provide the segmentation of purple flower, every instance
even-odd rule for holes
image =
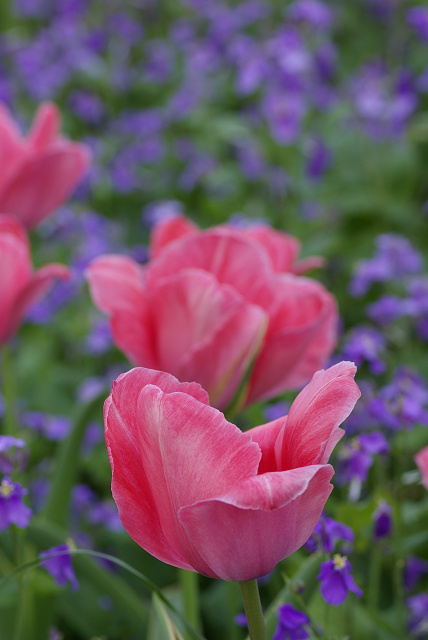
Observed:
[[[278,624],[274,634],[271,640],[304,640],[310,637],[304,626],[310,625],[310,619],[305,613],[295,608],[290,603],[285,603],[279,607],[277,612]]]
[[[369,412],[372,417],[379,425],[396,430],[403,428],[409,429],[418,424],[428,425],[428,412],[426,408],[428,401],[428,391],[424,379],[409,368],[401,367],[395,371],[394,378],[390,384],[380,389],[376,396],[369,402]]]
[[[112,346],[112,339],[108,321],[103,318],[98,318],[93,324],[91,329],[86,339],[86,343],[85,344],[87,353],[94,355],[100,355],[107,352]]]
[[[378,375],[385,371],[385,363],[379,357],[379,353],[385,349],[386,345],[386,341],[382,333],[371,327],[357,327],[347,335],[347,339],[342,351],[342,355],[345,360],[354,361],[358,368],[364,361],[368,363],[371,373]]]
[[[356,584],[352,576],[351,570],[351,566],[346,556],[342,556],[336,553],[331,560],[322,563],[320,569],[317,579],[321,581],[320,589],[323,599],[329,604],[337,606],[343,603],[346,599],[349,591],[354,592],[359,598],[363,592]]]
[[[0,471],[4,474],[8,474],[12,473],[15,467],[22,471],[28,459],[28,450],[26,450],[26,445],[25,441],[21,439],[17,439],[12,436],[6,435],[0,437]]]
[[[263,412],[265,419],[269,422],[277,419],[282,418],[287,415],[290,407],[290,404],[283,401],[279,401],[277,402],[271,403],[265,406]]]
[[[0,484],[0,531],[3,531],[13,524],[17,525],[20,528],[25,528],[28,524],[30,520],[32,512],[23,502],[23,496],[27,494],[27,490],[22,487],[19,483],[13,483],[9,476],[4,476]]]
[[[385,438],[381,432],[374,431],[370,433],[363,433],[344,443],[340,449],[338,455],[337,476],[339,484],[351,483],[355,487],[355,491],[360,488],[362,483],[366,480],[369,470],[372,465],[374,455],[385,454],[389,451],[389,445]]]
[[[41,564],[55,580],[58,586],[64,586],[70,583],[73,590],[77,590],[79,585],[72,566],[72,556],[69,552],[71,547],[67,544],[62,544],[40,553],[39,557],[44,559]],[[51,554],[59,554],[51,557],[47,557]]]
[[[390,505],[385,501],[381,500],[378,506],[373,515],[374,525],[374,529],[373,534],[375,540],[379,540],[391,535],[392,527],[392,510]]]
[[[321,551],[325,553],[332,553],[335,548],[336,542],[340,540],[348,543],[348,547],[354,542],[354,534],[351,528],[346,525],[324,515],[322,515],[319,520],[313,532],[305,545],[308,550],[312,553],[316,551]]]
[[[288,145],[293,143],[297,138],[301,132],[302,122],[306,112],[306,100],[301,94],[295,93],[287,93],[283,92],[271,92],[265,97],[263,108],[264,114],[268,123],[272,137],[278,143],[282,145]]]
[[[80,119],[90,124],[98,124],[102,119],[105,113],[104,105],[98,96],[91,92],[80,90],[76,90],[71,93],[68,101],[71,109]]]
[[[23,425],[29,428],[37,431],[49,439],[55,441],[63,440],[68,434],[71,428],[71,419],[65,416],[53,416],[39,412],[25,412],[21,417]]]
[[[332,162],[332,154],[321,139],[313,139],[309,141],[308,148],[308,152],[306,169],[306,173],[309,179],[316,181],[323,177],[323,176],[330,166]]]
[[[372,321],[376,322],[382,326],[389,325],[396,321],[397,319],[406,314],[408,307],[405,300],[393,295],[385,295],[380,297],[377,301],[368,306],[367,311],[368,316]]]
[[[407,556],[404,569],[404,583],[407,590],[410,591],[416,586],[422,576],[428,574],[428,561],[419,558],[415,556]]]
[[[423,42],[428,42],[428,8],[423,6],[415,6],[407,11],[406,16],[407,23],[414,28],[419,38]]]
[[[329,6],[319,0],[296,0],[287,7],[286,14],[292,21],[306,22],[316,29],[323,30],[328,30],[332,24],[333,18],[333,13]]]
[[[428,592],[424,592],[406,599],[406,603],[409,609],[410,614],[409,623],[409,629],[413,632],[413,636],[419,640],[425,640],[428,628]]]
[[[411,244],[408,239],[403,236],[396,234],[382,234],[377,237],[377,250],[373,258],[361,261],[357,266],[350,287],[351,294],[355,296],[360,296],[366,293],[372,283],[376,282],[395,281],[402,279],[406,276],[415,274],[421,271],[423,264],[422,256]]]

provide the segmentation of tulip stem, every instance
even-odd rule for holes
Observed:
[[[267,635],[259,593],[257,581],[256,579],[239,583],[240,587],[247,619],[249,634],[251,640],[267,640]]]
[[[193,572],[182,569],[179,570],[180,575],[180,579],[184,608],[184,616],[191,625],[198,630],[200,629],[199,598],[198,574]]]

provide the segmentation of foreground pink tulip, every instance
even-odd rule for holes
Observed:
[[[118,377],[104,406],[105,437],[112,471],[112,491],[122,523],[131,537],[148,552],[166,563],[216,578],[242,582],[266,575],[280,561],[301,547],[311,534],[332,489],[330,482],[334,471],[328,460],[333,448],[344,432],[339,426],[352,410],[360,394],[354,379],[356,368],[352,363],[342,362],[325,371],[318,371],[293,404],[288,416],[243,433],[217,410],[209,406],[207,393],[196,383],[181,383],[169,374],[138,367]]]
[[[86,145],[72,142],[60,136],[60,113],[56,106],[50,103],[43,103],[38,111],[34,123],[27,137],[23,138],[6,108],[0,104],[0,212],[16,215],[26,228],[33,228],[65,201],[87,170],[90,156]]]
[[[15,217],[3,215],[0,219],[0,344],[4,343],[12,337],[17,330],[27,310],[46,293],[54,280],[68,278],[69,272],[65,266],[58,264],[49,264],[35,271],[32,270],[29,244],[25,230],[19,221]]]
[[[422,483],[428,491],[428,446],[419,451],[415,456],[415,461],[421,472],[422,476]]]
[[[317,281],[287,273],[277,273],[265,250],[251,239],[232,230],[217,229],[187,234],[166,244],[156,257],[144,268],[129,258],[111,255],[98,258],[89,267],[87,275],[93,299],[98,308],[110,315],[114,341],[135,364],[169,372],[182,381],[196,381],[207,390],[212,405],[224,410],[240,392],[239,406],[275,396],[285,390],[301,388],[323,364],[334,348],[336,337],[337,313],[335,299]]]
[[[274,229],[267,224],[259,223],[250,226],[241,228],[224,225],[216,227],[226,233],[242,236],[252,240],[258,247],[258,249],[264,251],[270,261],[273,268],[277,273],[286,272],[300,275],[311,269],[322,267],[325,262],[323,258],[318,256],[312,256],[297,262],[298,255],[300,251],[300,242],[294,237],[286,233]],[[157,257],[166,246],[185,235],[203,233],[194,223],[184,216],[177,214],[160,221],[153,229],[150,240],[150,253],[152,257]]]

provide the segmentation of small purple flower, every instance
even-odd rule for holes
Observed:
[[[62,544],[40,553],[39,557],[44,559],[41,564],[55,580],[58,586],[64,586],[70,583],[73,591],[77,590],[79,585],[72,566],[72,556],[69,552],[71,548],[68,544]],[[51,557],[47,557],[51,554],[58,554]]]
[[[332,24],[333,18],[333,14],[331,8],[325,3],[318,0],[296,0],[287,7],[287,17],[294,21],[305,22],[316,29],[323,30],[328,30]]]
[[[415,556],[408,556],[405,563],[404,572],[404,583],[407,590],[409,591],[413,590],[419,581],[422,576],[428,574],[428,561],[422,559]]]
[[[310,624],[310,619],[305,613],[295,608],[290,603],[285,603],[279,607],[277,612],[278,624],[273,637],[272,640],[304,640],[310,637],[308,632],[304,627]]]
[[[21,415],[21,418],[23,425],[40,433],[49,439],[55,441],[63,440],[68,434],[71,428],[71,419],[65,416],[53,416],[39,412],[27,412]]]
[[[371,373],[378,375],[385,371],[385,363],[379,357],[379,353],[385,350],[386,344],[386,340],[381,332],[371,327],[357,327],[347,335],[347,339],[342,351],[342,355],[345,360],[353,361],[359,368],[364,361],[368,363]]]
[[[305,545],[308,550],[312,553],[318,550],[327,553],[332,553],[335,548],[336,542],[340,540],[348,543],[348,547],[354,542],[354,534],[351,528],[346,525],[324,515],[322,515],[319,520],[313,532]]]
[[[321,179],[332,163],[332,154],[321,139],[313,139],[309,141],[308,148],[308,153],[306,171],[308,178],[315,181]]]
[[[27,494],[27,490],[22,487],[19,483],[13,483],[9,476],[4,476],[0,484],[0,532],[14,524],[20,528],[25,528],[28,524],[32,515],[32,511],[23,503],[23,496]]]
[[[279,401],[277,402],[271,403],[265,406],[263,412],[265,418],[268,422],[279,419],[285,417],[288,413],[290,406],[290,404],[283,401]]]
[[[407,23],[414,28],[419,38],[423,42],[428,42],[428,8],[423,6],[414,6],[407,11],[406,16]]]
[[[245,613],[239,613],[234,617],[234,621],[236,625],[246,628],[248,627],[247,617],[246,617]]]
[[[21,472],[24,468],[28,458],[28,451],[26,448],[26,444],[24,440],[15,438],[13,436],[5,435],[0,437],[0,471],[4,474],[11,474],[16,466]]]
[[[320,589],[322,597],[329,604],[337,606],[343,603],[346,599],[349,591],[354,592],[359,598],[363,592],[356,584],[352,576],[351,570],[351,566],[346,556],[342,556],[336,553],[331,560],[322,563],[320,569],[317,579],[321,581]]]
[[[379,540],[391,535],[392,527],[392,510],[390,505],[385,501],[381,500],[378,506],[373,515],[374,524],[374,528],[373,535],[375,540]]]
[[[86,343],[85,344],[87,353],[94,355],[100,355],[106,353],[111,348],[113,343],[108,320],[104,318],[98,318],[93,324],[91,329],[86,339]]]
[[[377,301],[368,306],[367,310],[368,318],[382,326],[389,325],[396,321],[397,319],[406,314],[408,306],[405,300],[393,295],[385,295],[380,297]]]
[[[413,636],[419,640],[425,640],[428,629],[428,592],[424,592],[406,599],[406,603],[410,612],[409,623],[409,629],[413,632]]]
[[[342,484],[350,483],[358,487],[366,480],[369,470],[372,465],[374,455],[385,454],[389,451],[389,445],[382,433],[377,431],[369,433],[363,433],[344,443],[339,451],[338,458],[337,472],[338,484]]]

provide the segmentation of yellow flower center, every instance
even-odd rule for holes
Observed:
[[[333,558],[334,569],[339,571],[346,567],[347,556],[343,556],[339,554],[335,554]]]
[[[7,479],[3,479],[0,485],[0,495],[7,497],[11,495],[13,492],[14,487],[12,483],[8,480]]]

